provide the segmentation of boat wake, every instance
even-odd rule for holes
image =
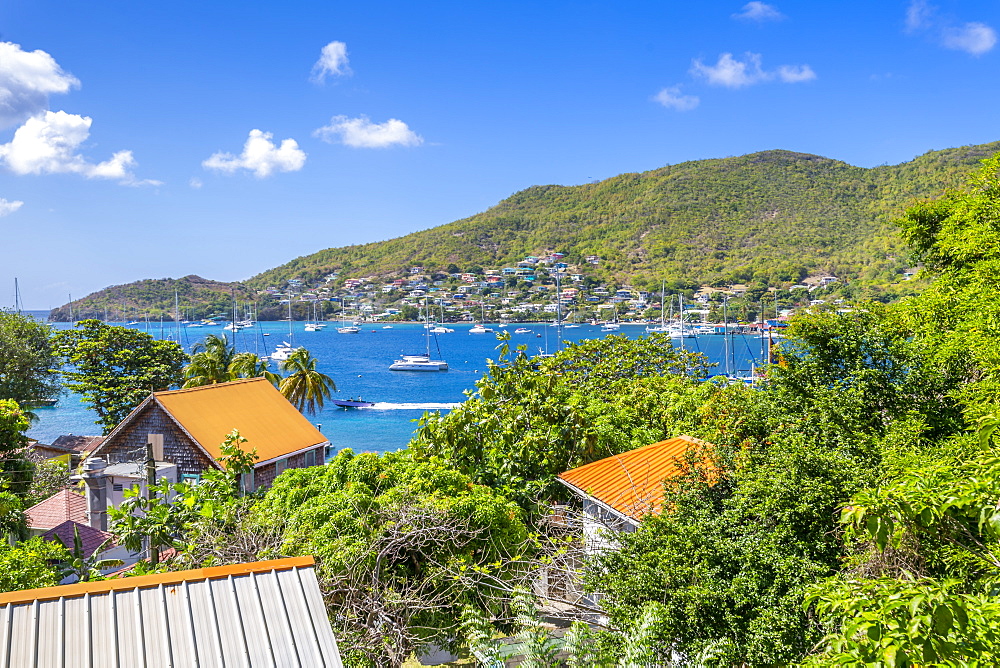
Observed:
[[[373,410],[448,410],[456,408],[462,404],[458,403],[399,403],[377,402],[370,408]]]

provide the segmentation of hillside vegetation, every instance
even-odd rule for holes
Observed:
[[[129,320],[143,320],[148,312],[150,318],[172,320],[175,312],[175,291],[182,317],[203,318],[214,315],[231,316],[233,296],[242,301],[253,295],[243,284],[221,282],[190,275],[182,278],[147,279],[124,285],[111,286],[53,310],[49,318],[54,321],[66,321],[75,320],[94,318],[114,321]]]
[[[297,278],[311,286],[335,271],[340,278],[401,275],[414,265],[429,271],[460,268],[509,266],[528,255],[538,255],[547,250],[567,253],[567,263],[583,267],[598,280],[651,288],[665,279],[677,288],[751,282],[786,286],[812,274],[830,274],[868,286],[894,282],[910,261],[892,221],[912,201],[932,197],[963,182],[983,158],[1000,150],[1000,142],[930,152],[900,165],[863,168],[820,156],[777,150],[729,158],[692,161],[647,172],[624,174],[599,182],[577,186],[537,186],[518,192],[486,211],[461,220],[386,241],[323,250],[261,273],[245,281],[245,288],[258,290]],[[180,296],[224,312],[230,285],[189,277],[175,281],[144,281],[128,286],[116,286],[81,300],[74,310],[97,308],[136,296],[136,307],[172,313],[174,284],[190,285],[192,290]],[[583,264],[587,255],[601,256],[598,265]],[[64,307],[55,311],[57,318],[69,317]]]

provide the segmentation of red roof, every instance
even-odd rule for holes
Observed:
[[[62,491],[35,505],[25,511],[31,528],[41,530],[49,530],[69,520],[82,524],[87,524],[87,503],[84,496],[74,491],[68,489]]]
[[[51,445],[55,448],[82,453],[92,451],[104,440],[104,436],[80,436],[71,434],[59,436]]]
[[[111,537],[111,534],[71,520],[66,521],[44,533],[41,537],[46,540],[61,542],[66,548],[72,552],[74,545],[74,529],[78,529],[84,556],[89,557],[107,540]]]
[[[658,514],[662,508],[664,487],[663,481],[681,474],[684,454],[693,446],[713,447],[708,443],[686,435],[682,435],[584,465],[558,475],[560,480],[577,493],[591,497],[637,521],[647,514]]]

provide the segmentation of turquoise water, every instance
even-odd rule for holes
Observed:
[[[358,334],[338,334],[334,322],[321,332],[303,332],[303,322],[293,323],[293,339],[289,339],[288,322],[264,322],[236,334],[237,349],[268,355],[281,340],[304,346],[319,360],[318,369],[332,377],[338,386],[335,398],[359,398],[376,402],[375,408],[345,410],[330,406],[311,418],[337,448],[351,447],[356,451],[392,451],[406,446],[416,427],[415,421],[427,410],[444,410],[462,401],[485,371],[487,358],[496,358],[498,342],[493,334],[468,334],[469,324],[450,324],[455,332],[431,337],[432,357],[448,361],[450,371],[431,373],[388,371],[388,367],[401,353],[418,354],[425,350],[423,325],[398,323],[388,330],[379,324],[363,326]],[[40,419],[27,434],[46,443],[63,434],[100,434],[100,428],[94,424],[95,415],[81,403],[79,396],[67,392],[55,407],[36,409]],[[555,349],[554,327],[518,324],[507,327],[512,335],[512,345],[527,344],[531,353]],[[760,341],[750,336],[735,338],[735,369],[748,369],[760,354]],[[724,355],[723,336],[705,336],[684,341],[685,347],[706,353],[711,361],[720,362]],[[208,333],[223,334],[222,327],[184,328],[180,330],[181,342],[187,350]],[[598,326],[585,325],[563,331],[563,340],[575,341],[605,336]],[[177,339],[176,327],[149,324],[149,334]],[[645,333],[645,325],[622,325],[620,333],[633,339]],[[517,326],[532,329],[531,334],[513,335]],[[55,329],[68,329],[69,323],[55,323]],[[146,332],[145,323],[131,327]]]

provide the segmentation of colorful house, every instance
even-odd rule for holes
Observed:
[[[633,532],[645,516],[658,514],[663,510],[664,482],[681,475],[688,459],[705,466],[705,451],[715,446],[685,434],[677,437],[645,446],[584,465],[560,474],[557,479],[583,501],[584,534],[590,548],[606,547],[610,544],[601,532],[614,531]]]
[[[180,479],[197,479],[205,470],[222,467],[218,461],[222,454],[220,446],[234,428],[248,441],[241,447],[255,450],[258,458],[254,471],[243,482],[248,490],[269,486],[282,470],[324,464],[329,440],[311,423],[266,379],[254,378],[187,389],[152,393],[91,452],[91,457],[100,457],[111,466],[144,461],[147,443],[154,442],[154,458],[157,462],[175,465]]]

